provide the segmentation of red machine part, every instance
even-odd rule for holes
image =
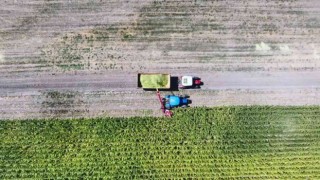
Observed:
[[[196,79],[195,82],[196,85],[200,85],[201,83],[201,79]]]
[[[172,117],[173,114],[172,111],[171,111],[167,109],[166,110],[162,100],[159,90],[157,88],[157,95],[161,105],[161,109],[165,116],[168,117]]]
[[[165,116],[168,117],[172,117],[173,113],[172,111],[166,109],[164,112]]]

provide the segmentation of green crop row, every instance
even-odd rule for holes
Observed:
[[[236,106],[229,107],[176,109],[172,119],[147,117],[76,119],[62,120],[54,119],[46,120],[0,121],[0,179],[60,179],[64,178],[79,179],[93,179],[97,178],[108,179],[180,179],[184,178],[201,179],[320,179],[320,106],[291,107],[271,106]]]

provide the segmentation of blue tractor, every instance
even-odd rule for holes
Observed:
[[[176,107],[189,107],[189,103],[190,105],[192,102],[189,98],[188,100],[189,96],[187,95],[182,96],[170,95],[166,95],[165,98],[162,98],[162,102],[165,108],[165,109],[169,110]]]

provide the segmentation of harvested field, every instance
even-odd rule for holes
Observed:
[[[131,0],[97,1],[87,0],[81,1],[31,0],[29,1],[0,1],[0,119],[16,119],[58,117],[133,116],[137,115],[148,116],[161,116],[155,93],[142,91],[136,88],[136,73],[141,72],[153,72],[170,73],[177,76],[186,74],[200,76],[205,84],[201,90],[180,92],[190,94],[194,106],[247,105],[257,104],[270,105],[320,105],[320,5],[317,0],[293,0],[273,1],[261,0],[247,1],[243,0],[213,1],[171,1]]]

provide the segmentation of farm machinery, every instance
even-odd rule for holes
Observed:
[[[172,92],[172,95],[167,95],[161,98],[160,90],[167,91],[173,91],[174,87],[173,86],[177,87],[177,89],[189,89],[200,88],[203,84],[200,78],[192,76],[173,77],[169,74],[153,73],[142,73],[138,75],[138,87],[147,90],[156,90],[159,101],[160,102],[162,111],[166,117],[171,117],[173,114],[171,109],[179,107],[185,108],[189,106],[192,102],[189,98],[191,98],[187,95],[174,95]]]
[[[169,90],[190,89],[198,89],[202,87],[200,86],[204,85],[203,81],[199,77],[186,75],[177,77],[178,76],[171,76],[170,74],[152,73],[139,73],[138,76],[138,86],[139,88],[143,88],[145,90],[153,90],[157,89],[162,90]]]
[[[165,97],[161,98],[161,96],[159,90],[157,90],[157,94],[159,101],[161,105],[161,109],[165,116],[168,117],[172,117],[173,113],[172,113],[171,109],[178,107],[183,107],[181,108],[189,107],[189,103],[190,105],[192,102],[187,95],[183,96],[171,95],[166,95]]]
[[[196,89],[202,88],[200,87],[204,84],[201,80],[201,78],[193,76],[183,76],[179,77],[179,89],[191,89],[198,88]]]

